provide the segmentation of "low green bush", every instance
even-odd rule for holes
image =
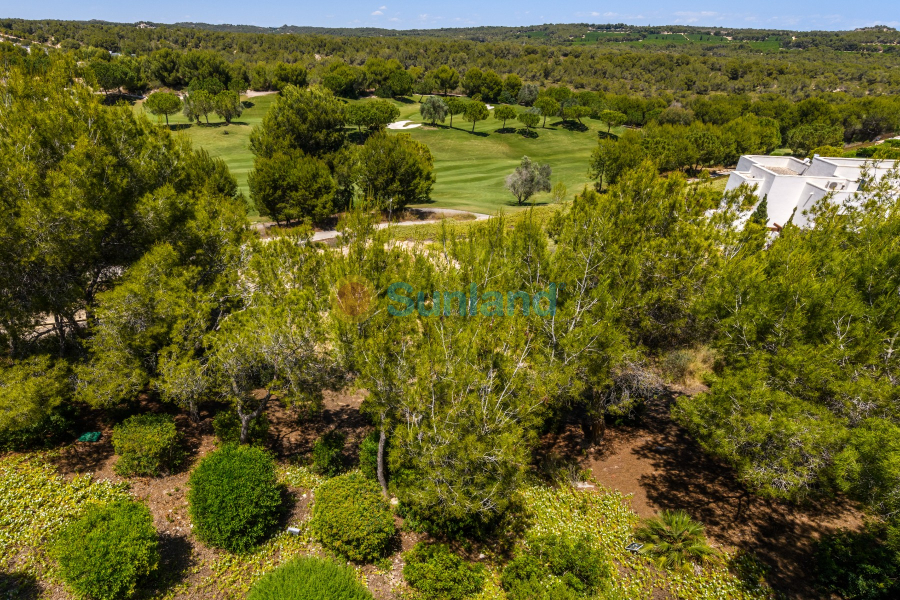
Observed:
[[[157,569],[159,561],[158,541],[151,514],[147,506],[131,501],[120,501],[111,504],[91,506],[82,517],[62,530],[53,548],[52,555],[58,561],[62,578],[77,595],[98,600],[118,600],[133,596],[142,580]]]
[[[213,429],[216,436],[223,444],[239,443],[240,439],[241,422],[235,410],[226,410],[217,413],[213,420]],[[248,433],[248,443],[255,445],[263,445],[267,438],[269,427],[269,423],[265,413],[254,419],[251,420]]]
[[[343,469],[343,458],[342,454],[346,440],[346,435],[337,430],[333,430],[318,438],[314,444],[312,451],[312,469],[315,473],[326,476],[334,476],[340,473]]]
[[[71,367],[66,360],[56,360],[45,353],[16,361],[11,361],[6,358],[0,359],[0,450],[10,449],[19,450],[48,445],[60,440],[66,434],[70,424],[68,420],[73,414],[71,400],[73,391]]]
[[[677,349],[664,354],[661,359],[661,368],[665,375],[673,382],[684,382],[690,373],[693,360],[693,356],[690,351],[683,349]]]
[[[401,500],[396,510],[398,516],[404,519],[403,525],[405,530],[423,533],[446,540],[462,542],[477,540],[485,541],[495,537],[515,520],[521,508],[514,497],[509,501],[505,511],[491,514],[486,516],[475,514],[466,515],[462,518],[452,518],[439,509],[424,509]],[[414,482],[409,472],[400,469],[392,473],[391,483],[397,487],[409,488]]]
[[[525,553],[517,556],[506,565],[502,573],[501,583],[508,600],[577,600],[579,597],[577,593],[560,580],[549,577],[549,570],[533,555]]]
[[[268,573],[254,585],[247,596],[247,600],[372,600],[373,596],[363,585],[358,582],[352,569],[327,560],[311,557],[304,557],[289,562]]]
[[[379,434],[377,431],[371,433],[362,440],[359,446],[359,464],[361,472],[368,478],[373,480],[377,480],[377,459]]]
[[[204,458],[190,476],[188,498],[190,515],[198,537],[207,544],[238,552],[249,550],[270,534],[277,524],[282,510],[282,490],[277,481],[275,463],[271,456],[259,447],[227,445]]]
[[[49,447],[62,442],[67,438],[71,439],[70,432],[74,427],[74,420],[73,416],[76,412],[72,405],[65,405],[60,407],[56,407],[52,413],[44,416],[34,423],[26,425],[17,429],[0,431],[0,450],[13,450],[18,451]]]
[[[396,529],[390,508],[376,484],[357,471],[329,479],[318,488],[313,506],[311,524],[313,533],[325,547],[348,559],[361,562],[375,560],[386,553],[396,533]]]
[[[692,520],[685,511],[668,511],[664,510],[659,516],[645,520],[635,531],[635,537],[643,542],[642,553],[654,559],[658,565],[666,569],[692,570],[694,563],[702,564],[708,562],[716,553],[708,543],[702,524]]]
[[[550,600],[589,597],[598,593],[605,585],[606,580],[611,576],[611,570],[602,551],[596,548],[586,538],[572,539],[548,534],[529,540],[527,549],[507,564],[502,573],[501,583],[510,600],[528,600],[534,598]]]
[[[425,544],[420,542],[415,545],[413,549],[406,554],[403,575],[408,584],[412,587],[426,600],[462,600],[480,593],[484,585],[485,575],[483,566],[467,562],[454,553],[444,544]]]
[[[114,468],[120,476],[157,476],[163,473],[167,473],[179,465],[184,456],[180,444],[180,436],[170,415],[141,414],[130,417],[113,429],[112,441],[116,454],[120,457]]]

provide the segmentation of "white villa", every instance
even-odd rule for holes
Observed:
[[[894,165],[895,161],[876,161],[852,158],[822,158],[817,155],[812,159],[801,160],[791,157],[759,155],[747,155],[741,157],[735,170],[731,173],[725,191],[735,189],[742,184],[757,185],[755,194],[761,199],[767,197],[768,226],[779,229],[790,220],[795,225],[802,227],[808,224],[811,219],[805,213],[827,194],[833,193],[833,202],[840,203],[852,198],[859,187],[863,170],[867,167],[867,176],[877,181],[886,175]]]

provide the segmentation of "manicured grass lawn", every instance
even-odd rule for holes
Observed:
[[[539,127],[533,130],[537,137],[529,138],[517,133],[498,133],[502,123],[492,118],[477,123],[474,135],[471,126],[458,115],[453,120],[453,129],[448,122],[435,128],[429,125],[407,130],[413,138],[427,144],[434,156],[436,181],[432,194],[432,202],[424,206],[460,209],[493,214],[501,210],[519,210],[515,199],[504,187],[505,177],[514,170],[524,155],[542,163],[549,163],[553,170],[552,183],[563,181],[568,188],[570,198],[587,184],[592,183],[588,175],[589,158],[598,141],[597,132],[607,130],[602,122],[590,119],[583,119],[587,131],[571,131],[562,127],[559,119],[547,119],[547,129]],[[249,149],[249,137],[252,127],[258,124],[276,98],[274,94],[247,99],[253,106],[246,109],[240,118],[228,126],[212,114],[209,126],[192,124],[181,114],[169,118],[172,128],[190,137],[195,146],[206,149],[212,156],[222,158],[237,178],[240,188],[248,198],[247,175],[252,168],[253,156]],[[395,102],[401,112],[400,119],[420,122],[418,95],[413,101]],[[532,199],[536,205],[546,204],[550,199],[549,193],[540,193]],[[508,127],[518,126],[517,122],[508,121]],[[616,128],[613,133],[621,133],[624,128]],[[134,110],[143,111],[139,102]],[[353,102],[366,102],[372,100],[364,99]]]
[[[208,151],[211,156],[222,158],[237,179],[240,189],[249,200],[249,191],[247,185],[247,176],[253,165],[253,156],[249,149],[249,138],[252,127],[261,123],[263,115],[267,112],[277,96],[273,94],[244,99],[246,108],[241,116],[228,126],[214,114],[210,114],[210,125],[203,124],[199,126],[190,123],[183,114],[168,117],[172,129],[189,136],[195,147],[201,147]],[[134,109],[139,112],[143,111],[142,102],[137,102]],[[251,214],[255,216],[257,212],[251,206]],[[155,116],[147,114],[151,120],[156,120]]]
[[[432,203],[425,206],[462,209],[490,214],[519,209],[514,197],[504,188],[504,178],[516,168],[524,155],[540,163],[549,163],[553,170],[552,182],[563,181],[568,188],[570,198],[592,181],[587,174],[590,156],[597,143],[597,132],[607,130],[603,122],[583,118],[587,131],[571,131],[562,127],[559,119],[547,119],[547,129],[538,127],[533,130],[538,136],[532,139],[517,133],[498,133],[503,123],[492,118],[477,123],[473,135],[471,126],[458,115],[453,118],[453,128],[449,128],[449,120],[435,128],[429,125],[407,130],[413,139],[426,143],[434,156],[437,181],[432,192]],[[401,112],[400,119],[421,122],[418,102],[407,104],[397,102]],[[550,202],[550,193],[540,193],[532,199],[538,205]],[[520,124],[507,121],[508,129]],[[613,133],[621,133],[625,128],[616,128]]]

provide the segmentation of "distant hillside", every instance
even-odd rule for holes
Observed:
[[[754,49],[830,47],[835,50],[853,51],[870,44],[900,45],[900,34],[892,27],[878,25],[849,31],[795,31],[779,29],[728,28],[680,25],[648,26],[629,25],[624,23],[581,23],[526,25],[513,27],[496,26],[399,30],[369,27],[351,28],[316,27],[285,24],[279,27],[263,27],[251,25],[184,22],[170,24],[145,21],[134,23],[117,23],[99,20],[79,21],[0,19],[0,30],[9,35],[25,34],[40,42],[41,38],[58,37],[66,30],[139,28],[169,30],[197,30],[216,33],[322,35],[344,37],[449,38],[485,42],[510,41],[520,40],[539,45],[601,45],[642,42],[653,45],[683,44],[688,43],[726,46],[742,42],[767,43]]]

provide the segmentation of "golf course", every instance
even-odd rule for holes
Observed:
[[[576,131],[565,128],[559,118],[548,118],[546,127],[535,127],[527,137],[519,122],[509,121],[505,130],[501,122],[493,118],[477,122],[473,132],[471,123],[464,121],[461,115],[454,116],[452,128],[449,119],[435,126],[423,122],[419,111],[420,105],[417,99],[392,100],[401,112],[398,121],[410,121],[404,130],[388,129],[392,134],[407,133],[414,139],[428,145],[434,157],[436,182],[429,207],[457,209],[492,214],[500,210],[517,210],[516,200],[504,186],[504,180],[526,155],[536,162],[551,164],[553,184],[560,181],[567,186],[570,197],[591,181],[588,174],[589,157],[596,145],[598,132],[606,130],[606,125],[599,120],[583,119],[584,130]],[[172,129],[190,137],[195,146],[206,149],[212,156],[223,158],[238,181],[241,189],[248,197],[247,177],[253,166],[253,156],[249,148],[249,138],[252,128],[258,125],[277,97],[276,93],[244,98],[246,109],[230,126],[211,114],[210,124],[193,124],[182,114],[169,117]],[[532,198],[536,206],[550,202],[550,193],[541,193]],[[348,102],[367,102],[372,100],[365,98]],[[143,111],[140,101],[134,110]],[[613,129],[613,133],[621,133],[622,127]]]

